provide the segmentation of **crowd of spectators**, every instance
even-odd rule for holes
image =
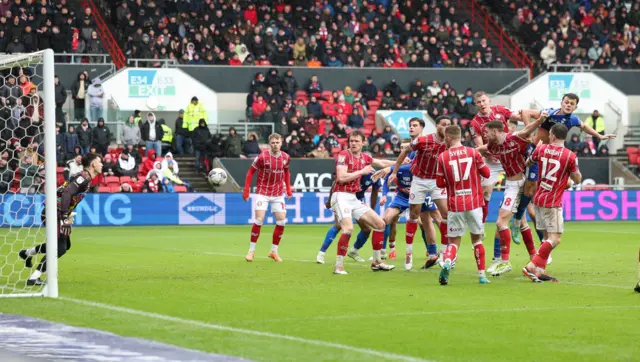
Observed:
[[[380,126],[376,129],[375,114],[376,110],[424,110],[433,120],[441,115],[451,115],[453,122],[463,127],[467,141],[473,142],[468,131],[469,121],[477,112],[472,100],[472,89],[466,89],[461,95],[447,83],[434,80],[427,83],[416,79],[406,90],[394,80],[379,90],[372,77],[368,77],[361,83],[338,90],[326,90],[317,76],[312,76],[306,84],[299,85],[291,68],[281,75],[276,68],[271,68],[267,74],[257,73],[251,82],[246,104],[247,119],[257,123],[273,124],[275,132],[285,135],[285,149],[294,157],[327,157],[341,148],[348,133],[353,129],[362,129],[368,136],[367,142],[371,152],[379,156],[391,156],[399,154],[402,139],[389,127]]]
[[[490,1],[483,1],[495,10],[523,41],[534,55],[539,56],[545,67],[555,63],[564,64],[582,64],[589,65],[594,69],[640,69],[640,5],[638,1],[628,2],[620,0],[602,1],[569,1],[557,0],[547,1],[525,0],[506,0]]]
[[[115,28],[120,30],[118,35],[126,54],[131,58],[172,59],[184,64],[308,66],[313,67],[379,67],[396,68],[419,67],[444,67],[501,68],[510,66],[470,24],[469,18],[450,1],[346,0],[239,1],[235,0],[172,1],[158,0],[153,1],[125,0],[120,3],[113,2],[112,8],[107,11]],[[160,62],[149,65],[159,66]]]
[[[1,0],[0,5],[0,53],[28,53],[50,48],[60,54],[64,53],[77,55],[86,54],[104,54],[105,50],[96,30],[96,27],[90,7],[83,9],[68,4],[67,0],[59,0],[55,1],[47,0]],[[74,62],[102,61],[101,58],[91,59],[79,56],[74,58]],[[56,61],[64,61],[69,59],[60,59]]]

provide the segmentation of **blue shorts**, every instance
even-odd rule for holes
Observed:
[[[402,213],[410,207],[408,195],[403,193],[397,193],[393,199],[388,207],[391,208],[395,208],[400,210],[400,213]],[[427,197],[421,208],[421,212],[430,211],[434,211],[437,209],[436,205],[432,201],[430,196]]]
[[[532,181],[537,181],[538,179],[538,164],[536,163],[527,168],[525,172],[526,172],[526,176],[527,180]]]

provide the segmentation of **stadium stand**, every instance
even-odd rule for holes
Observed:
[[[246,65],[383,67],[390,68],[425,67],[440,67],[503,68],[512,66],[471,24],[471,17],[452,2],[388,1],[281,1],[270,2],[200,1],[159,1],[142,2],[126,1],[103,4],[105,15],[119,32],[117,37],[126,54],[132,58],[155,59],[174,59],[182,64]],[[146,65],[160,66],[160,62],[151,62]]]
[[[595,69],[640,69],[640,3],[619,1],[540,1],[530,0],[518,1],[504,0],[494,1],[484,0],[483,2],[501,19],[506,28],[519,37],[523,44],[528,44],[528,48],[533,57],[541,61],[543,68],[555,63],[588,65]]]

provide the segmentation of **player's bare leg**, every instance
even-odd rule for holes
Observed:
[[[510,223],[510,228],[511,232],[514,237],[514,242],[520,245],[520,239],[516,240],[516,235],[518,235],[518,231],[520,228],[520,224],[518,221],[524,217],[526,217],[526,211],[533,209],[528,207],[531,206],[530,202],[535,192],[537,181],[533,181],[528,179],[525,182],[522,195],[521,195],[517,211]]]
[[[282,262],[283,260],[279,255],[278,251],[278,247],[280,243],[283,234],[286,221],[286,212],[275,212],[274,215],[276,219],[276,224],[273,235],[272,240],[272,246],[268,256],[270,258],[277,262]]]
[[[383,247],[385,222],[374,210],[368,210],[365,214],[359,219],[373,229],[372,236],[373,258],[371,268],[374,271],[389,271],[395,268],[393,265],[388,265],[382,262],[381,255],[382,245]]]
[[[545,239],[536,254],[526,266],[522,270],[523,274],[534,282],[559,282],[556,278],[549,276],[546,272],[547,261],[553,249],[560,245],[562,233],[553,233],[545,231],[544,232]]]
[[[340,222],[340,227],[342,231],[338,244],[337,249],[337,255],[333,273],[335,274],[344,275],[348,274],[344,268],[344,258],[348,251],[349,244],[349,240],[353,231],[354,226],[351,217],[344,217]]]
[[[500,243],[501,261],[496,267],[492,274],[494,276],[498,276],[506,273],[512,270],[512,266],[510,262],[511,233],[509,227],[509,222],[513,216],[512,212],[503,208],[500,208],[497,223],[497,227],[500,239]]]
[[[527,211],[528,214],[531,219],[535,229],[536,222],[536,215],[534,205],[530,203],[528,206]],[[535,231],[538,237],[538,238],[541,245],[544,239],[545,241],[544,231],[536,229]],[[552,258],[550,255],[547,261],[547,265],[550,265],[552,262]],[[524,217],[524,222],[526,222],[526,214]]]
[[[245,258],[247,262],[252,262],[255,256],[255,248],[260,235],[261,228],[263,224],[264,218],[266,214],[266,210],[256,210],[254,217],[254,223],[251,230],[250,243],[249,250]]]

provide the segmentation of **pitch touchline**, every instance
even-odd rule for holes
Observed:
[[[528,308],[524,307],[516,308],[494,309],[483,309],[449,310],[421,312],[403,312],[393,313],[371,314],[362,314],[326,316],[321,316],[293,318],[265,319],[255,320],[256,319],[235,321],[236,322],[258,322],[281,321],[293,321],[316,320],[351,319],[378,317],[390,317],[413,316],[431,315],[452,314],[496,313],[517,312],[555,311],[572,310],[584,310],[607,309],[640,309],[640,305],[632,305],[630,306],[577,306],[555,307],[538,307]]]
[[[428,360],[386,352],[350,346],[337,343],[309,339],[281,334],[245,329],[186,319],[133,309],[85,300],[65,297],[60,297],[59,299],[75,303],[103,309],[118,312],[141,316],[154,319],[189,325],[202,328],[210,329],[242,334],[258,336],[284,340],[323,347],[332,348],[355,352],[383,358],[393,360],[415,362],[434,362]]]

